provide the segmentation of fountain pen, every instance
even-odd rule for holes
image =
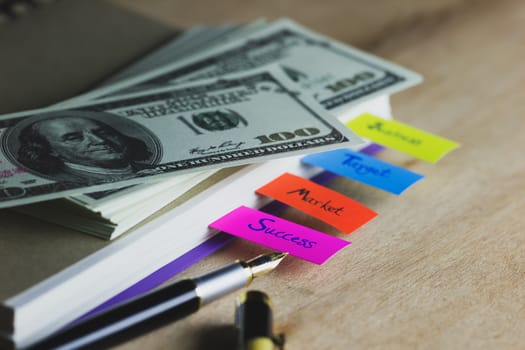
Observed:
[[[285,257],[287,253],[273,253],[259,256],[247,261],[239,261],[207,274],[195,278],[181,280],[155,290],[79,322],[29,347],[28,349],[98,349],[115,345],[145,333],[166,324],[183,318],[199,310],[201,306],[233,291],[249,285],[254,278],[261,276],[273,270]]]

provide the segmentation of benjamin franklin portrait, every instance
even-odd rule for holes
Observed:
[[[4,150],[17,163],[29,172],[58,181],[63,181],[86,184],[94,184],[112,182],[139,176],[142,171],[149,169],[160,160],[161,152],[160,142],[150,131],[141,125],[126,118],[103,112],[71,110],[36,115],[25,119],[8,130],[3,143]]]

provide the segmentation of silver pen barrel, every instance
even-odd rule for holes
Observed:
[[[208,274],[192,279],[197,284],[196,291],[201,300],[201,304],[205,304],[222,296],[240,288],[250,285],[253,279],[263,275],[273,270],[283,260],[287,253],[272,253],[270,254],[262,255],[245,262],[240,261]]]

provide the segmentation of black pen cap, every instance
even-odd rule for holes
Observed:
[[[238,331],[238,343],[240,349],[250,348],[249,344],[256,342],[262,342],[271,344],[273,350],[274,339],[273,330],[272,307],[270,298],[263,292],[253,290],[242,294],[237,300],[236,317],[236,324]]]

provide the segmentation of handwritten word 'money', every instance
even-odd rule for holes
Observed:
[[[347,153],[345,155],[346,159],[341,163],[344,165],[352,168],[357,174],[364,175],[373,175],[381,177],[388,178],[391,173],[391,169],[380,169],[361,163],[363,162],[363,158],[353,154]]]
[[[279,230],[266,225],[266,223],[275,223],[276,221],[270,218],[262,218],[258,220],[258,225],[253,225],[250,223],[247,225],[249,229],[258,232],[271,235],[284,240],[292,242],[301,247],[308,248],[314,247],[317,242],[302,238],[293,233],[289,233],[285,231],[279,231]]]
[[[301,196],[301,200],[326,211],[334,214],[340,217],[344,209],[344,206],[339,207],[335,207],[329,204],[332,202],[331,200],[323,201],[317,199],[308,195],[310,195],[310,191],[305,188],[300,188],[302,189],[298,189],[286,192],[288,194],[297,194]]]

